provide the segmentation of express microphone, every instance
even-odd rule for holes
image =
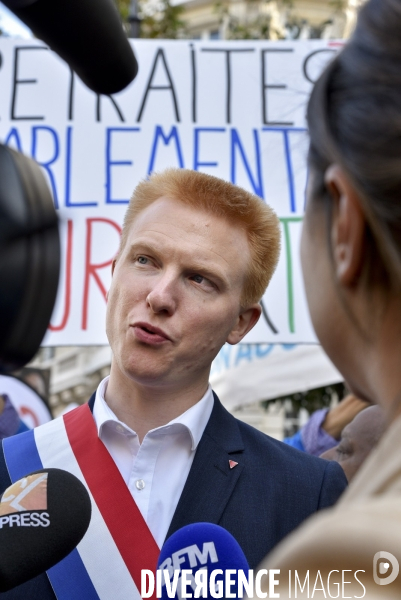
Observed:
[[[196,523],[184,527],[173,534],[163,545],[157,566],[160,592],[156,595],[164,599],[185,597],[183,593],[191,593],[193,597],[214,598],[238,598],[243,596],[238,593],[238,578],[248,578],[249,566],[242,550],[235,538],[225,529],[217,525],[209,523]],[[187,587],[183,581],[184,577],[188,582]],[[165,576],[164,571],[168,571],[167,581]]]
[[[0,505],[0,592],[5,592],[46,571],[68,555],[78,544],[88,529],[91,517],[91,502],[86,488],[74,475],[59,469],[44,469],[30,474],[11,485],[2,495]]]
[[[41,39],[66,61],[88,87],[99,94],[111,94],[123,90],[135,77],[138,70],[138,64],[123,28],[115,3],[111,0],[3,0],[4,4],[11,10]]]

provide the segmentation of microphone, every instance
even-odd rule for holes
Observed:
[[[0,592],[5,592],[46,571],[68,555],[79,543],[88,529],[91,517],[91,502],[86,488],[74,475],[60,469],[52,468],[34,472],[22,478],[6,489],[1,498],[0,507],[0,546],[2,550],[0,557]]]
[[[4,4],[33,31],[36,37],[41,39],[66,61],[88,87],[98,94],[112,94],[122,90],[136,77],[138,65],[132,49],[123,28],[114,0],[3,0]]]
[[[161,572],[156,575],[161,581],[161,591],[156,589],[157,596],[164,599],[185,597],[185,593],[191,593],[193,597],[214,598],[218,597],[223,598],[227,597],[236,598],[243,597],[238,592],[238,579],[248,578],[249,568],[245,555],[235,538],[225,529],[217,525],[209,523],[195,523],[182,528],[168,538],[162,548],[158,562],[157,569]],[[168,571],[170,579],[165,580],[164,570]],[[186,587],[183,581],[184,576],[188,583]],[[192,593],[198,587],[199,594]],[[190,570],[187,576],[183,570]]]
[[[31,159],[3,145],[0,145],[0,339],[0,371],[5,373],[20,368],[32,359],[38,349],[48,327],[57,293],[60,267],[60,248],[57,216],[50,191],[43,173],[38,165]]]

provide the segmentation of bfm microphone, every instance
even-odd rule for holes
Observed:
[[[7,7],[30,28],[37,37],[41,39],[66,61],[90,89],[100,94],[111,94],[123,90],[135,77],[138,70],[138,64],[123,28],[114,0],[2,0]]]
[[[68,555],[79,543],[88,529],[91,517],[91,502],[86,488],[74,475],[59,469],[44,469],[30,474],[11,485],[2,495],[0,505],[0,592],[7,591],[46,571]]]
[[[192,571],[186,577],[189,584],[186,588],[186,593],[195,597],[194,592],[198,583],[204,583],[199,588],[201,598],[225,598],[227,590],[227,578],[229,574],[230,588],[227,597],[237,597],[239,570],[248,578],[249,565],[241,548],[233,536],[225,529],[217,525],[209,523],[196,523],[184,527],[173,534],[164,544],[161,551],[157,567],[159,571],[168,570],[170,577],[170,581],[165,581],[164,574],[161,574],[161,598],[182,598],[182,579],[184,570]],[[214,593],[209,592],[212,585]],[[205,571],[198,575],[198,571]]]

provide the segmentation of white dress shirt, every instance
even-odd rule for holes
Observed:
[[[109,378],[107,376],[99,385],[97,389],[93,413],[98,431],[98,435],[107,448],[129,489],[158,546],[162,546],[190,470],[196,449],[212,412],[214,400],[210,385],[201,400],[180,416],[163,426],[153,429],[146,434],[140,445],[137,433],[117,418],[104,399]]]

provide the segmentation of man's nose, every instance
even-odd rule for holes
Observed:
[[[178,282],[173,274],[168,273],[164,273],[154,284],[146,299],[147,304],[153,313],[158,314],[163,312],[171,316],[175,312],[177,305]]]

